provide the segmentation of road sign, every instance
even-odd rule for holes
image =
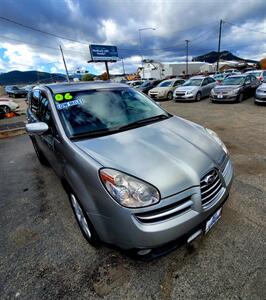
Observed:
[[[118,60],[118,53],[117,48],[116,46],[102,45],[90,45],[90,49],[91,59],[93,62],[105,62],[103,61],[110,62],[114,62]]]

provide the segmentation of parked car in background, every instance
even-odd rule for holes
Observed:
[[[237,75],[242,73],[238,70],[236,69],[227,69],[226,71],[225,69],[223,73],[226,74],[234,75],[233,74]]]
[[[23,89],[19,88],[16,86],[6,86],[5,89],[6,94],[10,97],[15,97],[13,98],[20,97],[26,97],[27,93],[27,91]]]
[[[212,89],[210,96],[211,102],[224,102],[228,101],[241,102],[245,99],[253,95],[254,97],[255,91],[260,84],[258,80],[254,75],[246,74],[240,75],[232,75],[227,77],[222,84],[223,85],[218,85]]]
[[[129,81],[126,83],[132,87],[137,88],[138,87],[146,81],[143,80],[131,80],[133,81]]]
[[[255,76],[261,83],[266,80],[266,70],[251,70],[253,71],[248,71],[244,74],[251,74]]]
[[[230,157],[226,147],[215,132],[192,122],[170,114],[145,95],[123,84],[105,83],[91,83],[53,84],[34,88],[29,102],[27,131],[30,135],[35,150],[40,162],[52,166],[59,177],[69,197],[76,219],[85,238],[94,246],[100,241],[133,251],[140,255],[152,255],[153,249],[181,238],[186,242],[190,242],[197,237],[208,232],[221,216],[222,207],[228,198],[233,176],[233,169]]]
[[[266,104],[266,78],[265,78],[263,83],[256,89],[254,100],[255,104]]]
[[[173,79],[165,80],[160,83],[154,88],[149,91],[148,94],[151,98],[156,99],[165,99],[172,100],[173,98],[173,93],[177,86],[183,85],[182,84],[186,81],[183,79],[179,78],[175,78]]]
[[[195,76],[193,77],[192,77],[188,80],[181,86],[175,89],[174,94],[174,99],[175,101],[182,100],[194,100],[199,101],[203,98],[209,96],[210,92],[212,89],[216,84],[216,82],[212,77],[208,76],[207,77],[203,76]]]
[[[27,85],[21,88],[24,89],[26,92],[27,90],[27,93],[32,90],[35,86],[36,85]]]
[[[0,109],[1,113],[8,113],[14,111],[19,108],[19,105],[15,102],[7,98],[0,98]]]
[[[146,94],[148,94],[149,90],[150,90],[158,85],[162,80],[148,80],[146,81],[137,88],[140,91]]]

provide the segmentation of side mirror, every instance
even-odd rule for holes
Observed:
[[[40,135],[46,132],[49,128],[47,124],[43,122],[35,122],[37,123],[32,123],[26,124],[26,129],[27,133],[31,134]]]

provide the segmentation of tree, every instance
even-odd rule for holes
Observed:
[[[83,75],[81,79],[83,81],[93,81],[94,79],[93,75],[92,75],[88,73],[87,73]]]
[[[108,77],[107,72],[103,72],[105,73],[102,73],[100,77],[102,81],[103,80],[108,80]]]
[[[266,58],[264,58],[259,61],[259,65],[261,69],[266,70]]]

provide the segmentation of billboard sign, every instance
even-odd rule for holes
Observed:
[[[103,61],[107,61],[114,62],[118,60],[118,53],[117,48],[116,46],[100,45],[90,45],[90,48],[91,60],[97,62]]]

